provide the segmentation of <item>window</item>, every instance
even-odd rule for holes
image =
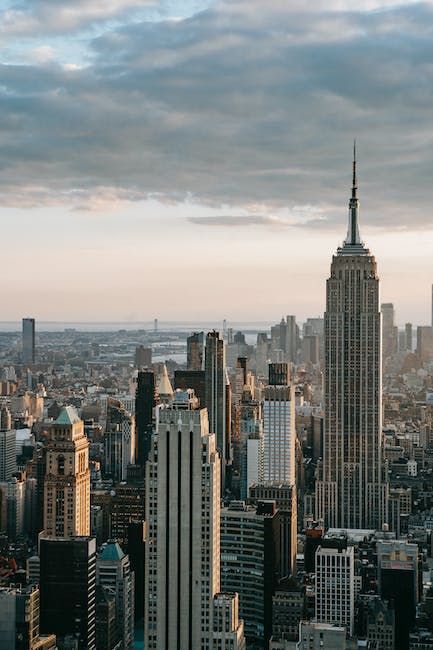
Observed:
[[[57,469],[58,475],[64,475],[65,471],[65,460],[63,455],[59,455],[57,461],[58,466]]]

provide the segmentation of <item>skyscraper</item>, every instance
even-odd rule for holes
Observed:
[[[10,540],[13,541],[22,536],[24,532],[25,516],[25,493],[26,483],[21,473],[20,478],[15,476],[10,478],[7,482],[0,483],[1,500],[2,496],[5,495],[6,509],[6,531]]]
[[[398,329],[395,323],[395,314],[394,305],[391,303],[385,303],[381,305],[382,318],[383,320],[382,326],[383,340],[383,357],[385,359],[396,353],[398,349]]]
[[[32,364],[35,362],[35,319],[31,318],[22,318],[22,362],[25,364],[29,363]]]
[[[413,345],[413,341],[412,324],[410,323],[406,323],[405,326],[405,349],[408,351],[412,351]]]
[[[433,358],[433,327],[427,326],[417,326],[417,353],[420,357],[423,363]]]
[[[284,483],[270,482],[260,484],[251,485],[249,495],[250,501],[255,502],[270,500],[275,502],[279,512],[280,530],[280,557],[279,561],[280,573],[280,578],[284,578],[292,574],[295,568],[296,558],[297,524],[297,501],[296,486]]]
[[[79,650],[95,650],[95,589],[96,557],[96,539],[91,537],[51,538],[41,537],[40,542],[40,578],[41,610],[41,631],[48,633],[53,632],[59,637],[71,637],[77,640]]]
[[[134,573],[131,569],[130,565],[129,556],[125,554],[115,540],[109,540],[103,547],[101,553],[98,555],[96,563],[96,582],[105,589],[107,593],[115,597],[116,605],[116,614],[118,634],[121,641],[123,650],[129,650],[133,647],[134,635]]]
[[[136,422],[136,440],[137,448],[136,461],[142,468],[143,472],[150,448],[152,431],[153,410],[156,404],[156,394],[155,375],[152,369],[148,371],[139,371],[137,378],[135,414]]]
[[[198,401],[191,392],[177,391],[173,406],[163,405],[158,410],[158,425],[154,443],[146,469],[145,517],[148,529],[145,556],[145,646],[148,650],[163,650],[175,648],[193,648],[199,650],[213,647],[211,642],[213,631],[213,597],[220,589],[220,463],[213,432],[209,433],[207,410],[198,408]]]
[[[358,226],[359,201],[357,195],[356,161],[354,159],[352,194],[349,203],[349,225],[346,239],[332,259],[330,277],[327,281],[325,324],[325,421],[323,471],[322,480],[316,483],[317,517],[324,518],[326,526],[353,528],[380,528],[386,520],[386,485],[382,479],[382,386],[381,315],[379,309],[379,280],[374,257],[361,241]]]
[[[210,431],[216,435],[216,443],[221,459],[221,474],[222,490],[224,490],[226,465],[230,457],[230,406],[229,383],[226,366],[224,342],[218,331],[208,332],[206,339],[205,358],[205,404],[208,410]]]
[[[204,370],[204,343],[205,341],[204,332],[194,332],[187,339],[187,369],[190,370],[199,371]]]
[[[259,483],[263,481],[263,427],[262,402],[257,400],[252,399],[250,391],[244,391],[239,407],[240,413],[240,420],[239,425],[240,431],[238,449],[238,458],[240,481],[240,498],[245,501],[248,497],[248,491],[250,486],[254,483]]]
[[[105,472],[113,478],[116,482],[127,480],[127,471],[128,465],[133,464],[135,460],[135,418],[126,409],[121,401],[109,396],[107,403],[107,421],[104,439],[105,461]]]
[[[145,368],[149,368],[152,364],[152,348],[146,348],[142,345],[136,347],[134,358],[134,366],[139,370]]]
[[[117,642],[118,638],[116,619],[116,602],[114,596],[110,594],[101,586],[97,584],[95,593],[96,627],[96,646],[98,650],[108,648],[110,649],[118,647],[120,649],[121,641]]]
[[[84,424],[72,406],[67,406],[62,411],[52,427],[47,445],[46,460],[46,471],[44,483],[44,535],[63,538],[74,536],[90,536],[90,474],[88,458],[89,443],[84,431]]]
[[[274,363],[269,365],[269,385],[265,388],[263,409],[264,447],[264,481],[271,481],[279,483],[295,484],[295,440],[296,436],[295,421],[295,397],[294,388],[291,384],[288,363]]]
[[[0,431],[0,482],[9,480],[17,469],[16,456],[16,430],[6,430],[4,431]]]
[[[296,323],[296,317],[293,315],[287,315],[285,327],[284,345],[283,349],[286,355],[286,360],[289,362],[296,362],[297,353],[298,349],[299,333],[299,329]]]
[[[245,620],[245,633],[249,647],[267,648],[272,631],[272,599],[279,576],[280,548],[280,530],[279,513],[273,501],[267,500],[258,502],[257,508],[245,505],[243,501],[233,501],[228,508],[221,508],[221,584],[224,592],[239,592],[239,615]]]
[[[393,601],[395,612],[395,650],[405,650],[408,646],[409,632],[415,620],[418,597],[418,548],[416,544],[398,540],[380,540],[377,545],[378,569],[378,587],[379,595],[384,599]]]

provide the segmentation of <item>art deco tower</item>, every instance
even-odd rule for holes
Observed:
[[[324,518],[326,526],[350,528],[379,528],[387,521],[386,504],[386,487],[382,475],[382,392],[381,315],[379,309],[379,282],[375,258],[361,241],[358,226],[359,204],[357,193],[356,162],[354,155],[352,195],[349,202],[349,223],[347,237],[332,259],[331,273],[327,283],[325,323],[325,431],[322,481],[317,482],[316,493],[317,515]]]

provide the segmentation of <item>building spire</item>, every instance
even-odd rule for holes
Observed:
[[[349,220],[347,236],[343,247],[356,246],[360,247],[361,243],[358,224],[359,202],[357,195],[358,186],[357,185],[356,162],[356,140],[354,140],[353,157],[353,169],[352,194],[349,203]]]
[[[357,186],[356,165],[356,139],[354,139],[353,152],[353,172],[352,193],[352,199],[356,199],[357,197]]]

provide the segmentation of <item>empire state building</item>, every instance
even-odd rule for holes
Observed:
[[[354,154],[352,194],[349,203],[349,220],[347,238],[332,258],[330,277],[327,281],[325,322],[325,413],[324,454],[321,480],[316,483],[316,515],[324,519],[326,527],[352,528],[380,528],[387,520],[387,485],[383,479],[382,446],[382,381],[381,314],[379,310],[379,282],[375,258],[361,241],[358,228],[359,204],[357,193],[356,158]]]

